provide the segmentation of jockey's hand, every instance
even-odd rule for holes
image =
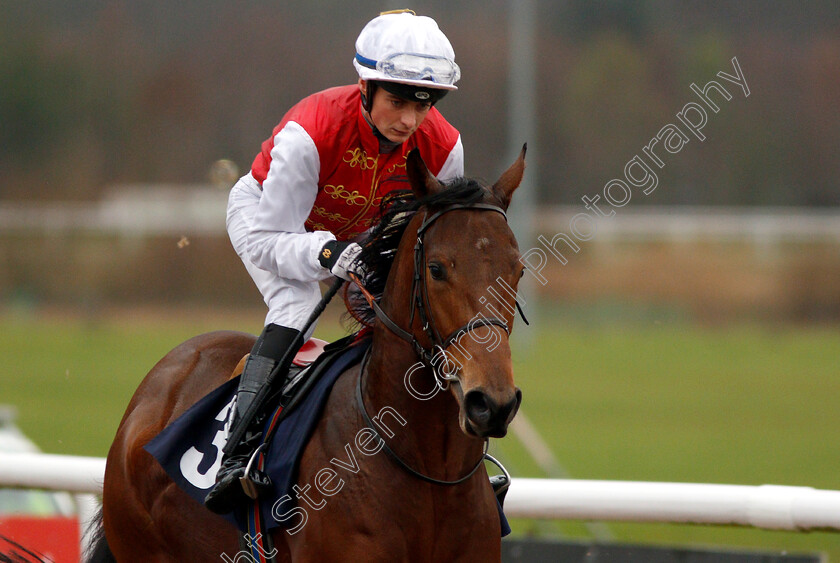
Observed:
[[[334,240],[326,243],[322,248],[318,257],[320,264],[334,275],[347,281],[351,281],[348,273],[358,273],[362,270],[357,260],[362,249],[360,245],[354,242],[342,242]]]

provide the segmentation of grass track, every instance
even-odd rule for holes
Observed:
[[[836,437],[840,416],[836,405],[840,394],[840,332],[836,328],[739,326],[723,328],[701,328],[689,326],[559,327],[544,324],[531,350],[517,355],[517,380],[524,391],[523,408],[571,476],[589,479],[799,485],[840,490],[840,452]],[[771,532],[734,528],[616,523],[608,526],[615,538],[627,541],[704,545],[739,545],[797,551],[827,551],[833,560],[840,561],[840,534]],[[545,476],[531,464],[523,461],[521,447],[511,440],[497,445],[522,476]],[[573,536],[587,534],[581,525],[554,525],[553,530]],[[546,529],[545,524],[520,523],[521,530]]]
[[[837,328],[737,326],[722,328],[700,328],[688,325],[571,326],[539,321],[533,343],[516,354],[517,381],[524,392],[523,408],[572,477],[592,479],[798,485],[840,490],[840,452],[835,434],[840,428],[840,377],[840,332]],[[0,380],[0,401],[19,407],[19,426],[48,453],[104,456],[129,398],[146,372],[172,347],[197,333],[223,328],[259,331],[260,315],[189,316],[169,314],[91,318],[20,315],[0,316],[0,353],[4,359],[4,372]],[[733,545],[829,553],[832,560],[840,561],[840,534],[795,534],[717,527],[631,524],[608,524],[612,534],[621,541],[701,545]],[[513,438],[493,445],[519,476],[543,476]],[[581,524],[514,522],[517,533],[550,532],[586,539],[587,531]]]

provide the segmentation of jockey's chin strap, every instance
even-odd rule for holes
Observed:
[[[482,203],[454,204],[440,210],[425,218],[417,232],[417,238],[414,248],[414,272],[412,283],[409,326],[413,325],[416,311],[428,339],[432,344],[432,348],[425,348],[418,340],[415,335],[398,326],[381,308],[374,297],[366,289],[359,278],[353,273],[349,274],[360,289],[379,320],[393,333],[410,344],[423,363],[431,367],[437,376],[438,371],[432,363],[433,356],[444,352],[448,346],[463,334],[482,326],[498,326],[510,336],[510,328],[505,321],[496,317],[484,317],[473,319],[443,338],[437,328],[430,310],[427,284],[425,276],[425,249],[423,238],[429,227],[439,218],[450,211],[466,209],[480,211],[492,211],[502,214],[507,221],[507,215],[503,209],[495,205]],[[439,375],[446,382],[458,380],[455,376],[445,372]],[[529,324],[517,300],[516,307],[525,323]]]

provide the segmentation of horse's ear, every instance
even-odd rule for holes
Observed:
[[[492,190],[501,202],[504,209],[507,209],[510,203],[513,192],[517,189],[520,184],[523,177],[525,166],[525,157],[527,146],[527,142],[523,147],[519,156],[510,168],[503,173],[497,182],[493,185]]]
[[[442,191],[445,187],[435,176],[430,173],[421,156],[418,148],[413,148],[406,157],[406,170],[412,191],[417,199],[421,199],[425,197]]]

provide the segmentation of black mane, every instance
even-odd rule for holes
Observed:
[[[499,205],[493,193],[476,179],[460,177],[448,182],[444,190],[418,200],[409,189],[391,192],[382,201],[379,217],[367,240],[362,245],[363,249],[359,259],[364,266],[365,276],[363,282],[366,288],[377,300],[381,298],[384,291],[388,275],[401,239],[408,224],[416,212],[421,208],[425,208],[432,212],[456,204],[468,204],[486,201]],[[344,297],[350,316],[364,326],[372,326],[375,318],[375,314],[364,298],[357,294],[348,292]]]

